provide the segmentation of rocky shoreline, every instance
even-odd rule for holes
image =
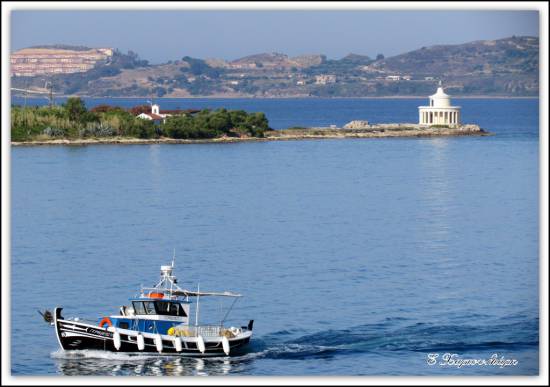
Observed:
[[[380,124],[368,125],[362,128],[351,129],[330,127],[292,128],[265,132],[265,137],[222,137],[210,139],[177,139],[164,137],[153,139],[145,139],[122,137],[114,137],[78,139],[59,139],[11,142],[11,146],[67,145],[79,146],[101,144],[187,144],[210,143],[224,143],[276,141],[319,139],[373,138],[404,137],[429,137],[462,136],[487,136],[493,134],[482,129],[477,125],[464,125],[453,127],[429,127],[416,124]]]

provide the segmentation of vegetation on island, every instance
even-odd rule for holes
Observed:
[[[223,109],[213,110],[205,109],[194,112],[180,112],[168,117],[164,120],[156,121],[138,118],[136,114],[145,111],[150,112],[150,106],[140,106],[127,110],[117,106],[101,105],[88,110],[83,100],[77,97],[71,97],[61,106],[32,106],[28,107],[12,106],[11,113],[11,140],[16,142],[37,140],[42,141],[50,139],[74,139],[120,137],[148,139],[165,137],[179,139],[210,139],[224,136],[235,137],[263,137],[265,131],[270,130],[268,121],[264,113],[259,112],[249,113],[242,110],[229,110]]]

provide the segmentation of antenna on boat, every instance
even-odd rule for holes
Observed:
[[[199,307],[200,291],[200,281],[198,282],[197,293],[197,300],[196,311],[195,322],[195,326],[198,326],[199,311]]]
[[[173,251],[173,255],[172,263],[171,265],[173,269],[175,265],[176,252],[176,248],[174,248]]]

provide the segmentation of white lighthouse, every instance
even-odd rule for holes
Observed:
[[[419,125],[440,125],[455,126],[460,125],[460,112],[461,106],[452,106],[451,103],[450,96],[444,92],[444,91],[440,84],[435,94],[431,95],[429,98],[430,106],[419,106]]]

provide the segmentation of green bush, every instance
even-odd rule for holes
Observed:
[[[152,121],[137,118],[139,119],[134,120],[131,127],[129,128],[128,133],[129,136],[143,139],[152,138],[158,137],[155,127],[154,122]]]
[[[63,137],[66,135],[66,131],[62,129],[58,128],[54,128],[48,127],[44,129],[43,134],[50,137]]]
[[[108,123],[104,122],[98,123],[90,123],[84,128],[79,131],[79,137],[108,137],[116,135],[116,130],[109,125]]]
[[[264,131],[269,129],[268,121],[264,113],[247,113],[241,110],[228,111],[224,109],[213,111],[205,109],[192,116],[179,116],[169,117],[163,125],[164,132],[168,137],[184,139],[203,138],[214,138],[225,134],[230,136],[239,135],[246,135],[256,137],[263,137]]]
[[[68,115],[69,119],[73,121],[78,121],[83,118],[87,111],[84,101],[80,98],[76,97],[69,97],[63,107]]]

